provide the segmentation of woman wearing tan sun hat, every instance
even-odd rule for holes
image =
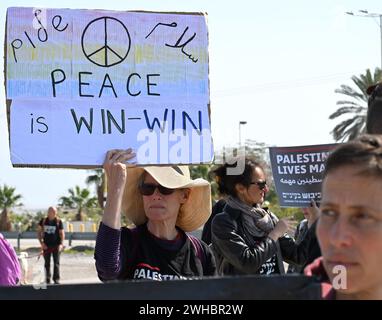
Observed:
[[[112,150],[107,153],[104,165],[107,178],[108,192],[103,218],[97,237],[95,256],[98,275],[102,281],[118,279],[141,279],[164,280],[214,275],[216,271],[215,261],[212,253],[208,246],[196,238],[185,233],[196,230],[208,220],[211,210],[211,198],[210,185],[208,181],[201,179],[192,180],[187,166],[138,167],[132,166],[127,167],[126,162],[134,158],[135,154],[130,149],[125,151],[121,150]],[[121,227],[121,212],[137,226],[133,229]]]

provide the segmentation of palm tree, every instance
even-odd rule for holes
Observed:
[[[211,184],[211,195],[214,200],[218,197],[218,188],[217,184],[212,177],[211,172],[212,174],[211,170],[215,167],[212,165],[206,164],[202,164],[200,165],[195,165],[189,166],[190,171],[190,175],[192,179],[202,178],[210,182]]]
[[[343,100],[337,101],[338,110],[333,113],[329,116],[329,119],[334,119],[344,115],[348,115],[351,117],[344,120],[335,126],[331,133],[336,141],[342,141],[351,140],[365,132],[368,96],[366,92],[367,88],[372,85],[375,84],[381,80],[382,72],[380,68],[375,68],[374,74],[372,76],[370,69],[367,69],[365,74],[361,74],[359,77],[355,76],[351,78],[358,89],[353,89],[352,87],[342,84],[340,88],[335,90],[336,93],[339,93],[351,98],[353,100]]]
[[[201,178],[206,179],[204,180],[209,180],[209,178],[208,173],[210,169],[210,165],[194,165],[189,167],[190,171],[190,175],[192,179]]]
[[[9,217],[10,209],[17,206],[23,206],[21,205],[23,204],[18,201],[23,197],[19,194],[15,194],[15,188],[6,186],[0,187],[0,207],[2,211],[0,219],[0,231],[11,231],[12,228],[11,223]]]
[[[74,190],[73,188],[68,189],[69,196],[64,196],[59,199],[59,206],[77,210],[76,219],[78,221],[83,221],[85,216],[84,217],[84,212],[88,209],[96,207],[97,203],[97,197],[90,197],[90,192],[87,188],[82,189],[78,186],[75,186]]]
[[[105,197],[104,195],[106,191],[106,176],[103,169],[94,169],[96,170],[91,170],[95,173],[93,175],[89,175],[86,179],[86,182],[88,185],[93,184],[95,185],[96,189],[97,198],[99,207],[102,209],[104,208],[104,203]]]

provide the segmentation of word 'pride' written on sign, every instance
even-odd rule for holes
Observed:
[[[57,166],[98,166],[102,164],[106,151],[113,148],[124,149],[131,147],[138,152],[137,163],[142,164],[197,163],[210,162],[213,156],[212,138],[210,134],[208,64],[208,44],[206,20],[202,14],[178,14],[89,10],[16,8],[8,8],[7,15],[6,93],[10,106],[10,139],[12,163],[16,166],[40,165]],[[147,149],[148,142],[151,148]]]
[[[279,198],[280,206],[287,207],[308,207],[311,199],[318,201],[321,199],[321,190],[322,174],[325,169],[325,162],[330,152],[338,144],[328,144],[326,145],[292,147],[275,147],[269,148],[273,176],[277,193]]]

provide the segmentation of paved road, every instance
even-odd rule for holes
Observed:
[[[62,253],[60,260],[60,266],[61,284],[90,283],[96,283],[100,282],[97,276],[93,255],[81,253],[70,254]],[[35,256],[38,252],[29,251],[29,255],[34,257],[27,259],[28,263],[28,269],[26,277],[28,283],[26,284],[39,285],[45,282],[44,270],[44,260],[42,257],[38,258]],[[51,268],[53,268],[53,260],[51,263]]]
[[[94,259],[92,254],[87,254],[79,252],[77,253],[67,253],[63,252],[61,255],[60,264],[61,284],[88,283],[93,283],[100,282],[97,276]],[[41,256],[38,260],[37,256],[39,251],[40,245],[37,239],[21,239],[20,245],[22,252],[27,252],[29,256],[26,260],[28,264],[26,278],[28,284],[36,284],[38,285],[45,281],[44,270],[44,260]],[[72,247],[82,246],[91,249],[95,247],[95,241],[83,240],[72,240]],[[17,245],[17,239],[7,239],[16,249]],[[67,239],[65,242],[66,249],[70,248]],[[51,268],[53,268],[53,259],[51,262]]]

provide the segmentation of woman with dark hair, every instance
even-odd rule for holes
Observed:
[[[283,259],[303,266],[307,261],[309,256],[311,240],[314,236],[314,232],[308,232],[305,238],[299,245],[295,245],[294,240],[285,234],[293,222],[287,218],[279,219],[266,208],[261,207],[268,189],[264,171],[259,163],[247,158],[232,165],[225,164],[217,168],[215,172],[220,192],[227,195],[226,204],[222,213],[216,215],[212,223],[212,244],[217,260],[218,274],[228,275],[245,274],[277,274],[284,273]],[[240,163],[244,165],[243,172],[237,176],[229,172]],[[308,225],[311,226],[317,218],[317,214],[312,214]],[[317,212],[315,204],[311,211]]]
[[[340,146],[334,150],[327,160],[322,187],[321,213],[317,227],[317,236],[323,255],[305,270],[307,275],[319,275],[322,279],[330,280],[333,285],[323,282],[323,287],[328,289],[324,298],[349,299],[382,299],[382,275],[381,271],[382,259],[382,199],[381,195],[382,185],[382,135],[364,135],[353,141]]]

